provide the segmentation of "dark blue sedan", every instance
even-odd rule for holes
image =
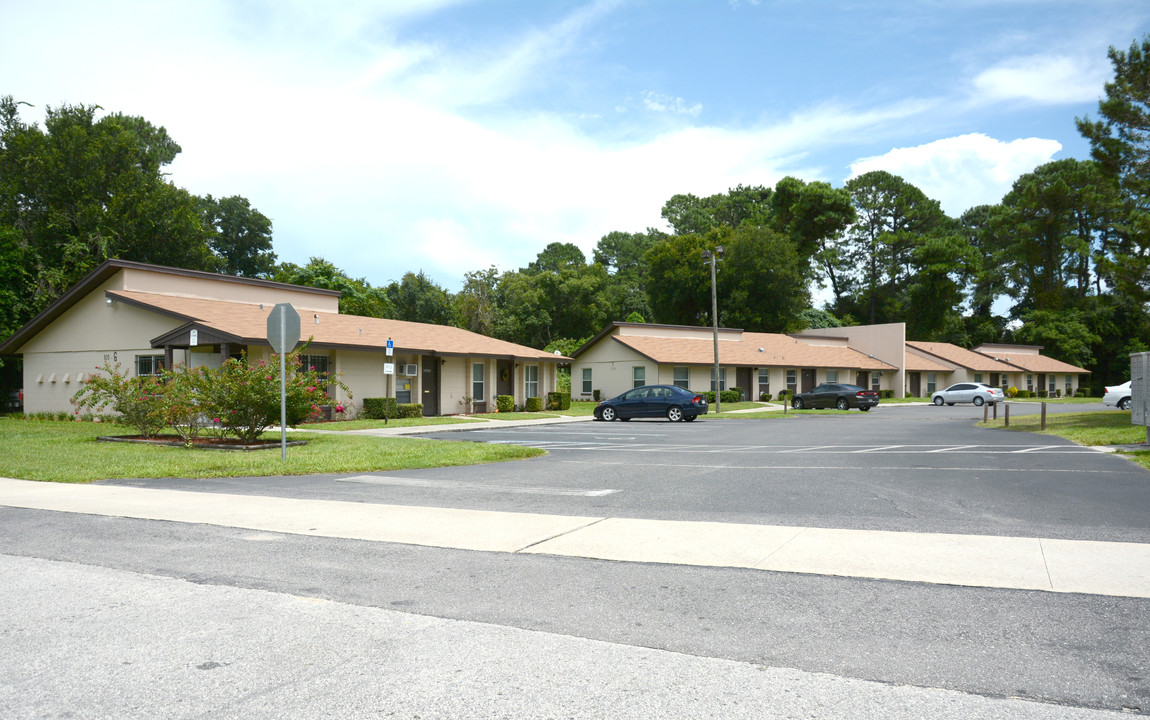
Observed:
[[[663,385],[653,385],[634,388],[612,399],[601,401],[594,410],[595,420],[611,421],[645,417],[664,417],[673,422],[694,420],[699,416],[708,412],[708,403],[704,396],[675,386]]]

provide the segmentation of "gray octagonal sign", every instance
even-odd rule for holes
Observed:
[[[290,303],[278,303],[272,310],[267,319],[267,337],[272,348],[276,353],[285,354],[293,350],[300,339],[300,316]]]

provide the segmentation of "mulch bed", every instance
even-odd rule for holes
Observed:
[[[281,443],[277,441],[272,442],[262,441],[250,444],[234,438],[221,439],[200,437],[194,440],[193,444],[196,449],[243,451],[277,449],[281,447]],[[122,442],[175,447],[185,447],[184,440],[170,436],[164,436],[149,438],[137,435],[135,436],[103,436],[95,438],[99,442]],[[299,446],[306,445],[307,441],[287,441],[286,446]]]

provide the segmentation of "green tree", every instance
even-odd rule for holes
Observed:
[[[710,313],[711,299],[709,267],[704,265],[702,258],[702,250],[714,248],[700,234],[687,234],[670,236],[654,244],[645,255],[647,270],[644,282],[656,322],[687,325],[705,325]]]
[[[845,189],[837,189],[824,182],[807,183],[789,176],[779,181],[771,198],[770,226],[790,237],[801,257],[811,259],[815,276],[829,283],[837,306],[851,287],[851,265],[840,241],[841,233],[857,219],[850,193]]]
[[[214,261],[194,197],[167,181],[162,171],[181,150],[165,130],[142,119],[113,113],[97,119],[98,106],[66,106],[47,109],[43,128],[20,120],[18,104],[8,95],[0,99],[0,227],[15,230],[30,284],[26,292],[28,313],[40,310],[102,261],[117,258],[204,270],[214,270]]]
[[[583,252],[575,244],[553,242],[548,245],[537,256],[536,260],[530,263],[527,268],[521,270],[523,274],[534,275],[545,272],[559,272],[563,270],[580,268],[586,264],[586,258]]]
[[[364,278],[354,279],[349,277],[332,263],[322,258],[311,257],[307,265],[301,267],[291,263],[283,263],[277,267],[272,277],[275,281],[324,289],[340,291],[339,312],[344,314],[383,318],[396,318],[396,311],[384,288],[373,288]]]
[[[497,301],[497,288],[499,273],[494,265],[489,268],[465,273],[465,283],[460,292],[455,295],[453,301],[456,326],[481,334],[490,336],[494,334],[500,310]]]
[[[228,274],[252,278],[269,277],[275,272],[276,256],[272,249],[272,223],[267,217],[251,206],[247,199],[237,195],[216,200],[210,194],[199,201],[203,225],[210,233],[210,247],[219,259],[219,271]]]
[[[454,318],[454,313],[451,297],[447,290],[437,285],[421,270],[417,273],[408,272],[403,275],[400,281],[390,283],[387,288],[387,295],[396,312],[395,318],[400,320],[445,325],[451,325]]]

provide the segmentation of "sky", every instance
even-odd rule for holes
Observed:
[[[183,150],[168,170],[172,182],[198,195],[242,195],[272,220],[277,259],[302,265],[317,256],[378,287],[420,270],[454,293],[469,270],[523,268],[550,242],[571,242],[590,256],[599,238],[612,231],[667,230],[660,209],[674,194],[712,195],[741,184],[774,186],[785,175],[841,186],[852,177],[879,168],[904,177],[956,216],[973,205],[998,203],[1018,177],[1053,159],[1089,157],[1089,146],[1076,132],[1074,118],[1094,115],[1112,69],[1105,53],[1150,35],[1150,4],[1142,0],[922,0],[917,2],[785,0],[402,0],[130,1],[0,0],[0,93],[24,102],[22,119],[41,122],[45,107],[88,105],[143,118],[166,129]]]

